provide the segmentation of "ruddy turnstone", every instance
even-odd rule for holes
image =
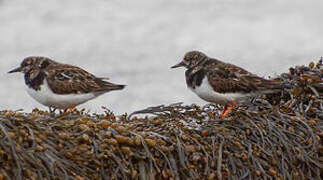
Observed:
[[[19,67],[7,72],[9,73],[20,72],[24,73],[25,84],[27,85],[27,93],[40,103],[51,108],[57,109],[64,109],[73,108],[78,105],[86,102],[110,91],[123,89],[126,85],[118,85],[105,81],[109,78],[100,78],[78,67],[66,64],[59,63],[46,57],[31,56],[24,59]]]
[[[224,109],[221,115],[221,118],[225,118],[237,105],[239,101],[246,98],[263,94],[276,92],[281,89],[282,82],[279,80],[268,80],[251,73],[240,67],[209,57],[203,53],[198,51],[191,51],[186,53],[182,61],[170,68],[184,67],[188,69],[185,72],[187,87],[204,100],[210,102],[224,105]],[[231,107],[226,107],[231,104]]]

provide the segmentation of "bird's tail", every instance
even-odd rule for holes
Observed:
[[[103,90],[108,91],[120,90],[124,89],[126,85],[122,85],[110,83],[111,82],[106,82],[104,86],[105,87],[102,87]]]
[[[277,78],[275,78],[270,80],[275,88],[273,89],[280,89],[282,90],[287,89],[291,89],[296,86],[295,82],[293,82],[287,79],[288,78],[279,77]]]
[[[99,91],[103,91],[107,92],[109,91],[120,90],[124,89],[126,85],[115,84],[107,81],[108,78],[99,78],[98,81],[98,83],[100,86],[101,87]]]
[[[120,90],[124,89],[126,85],[115,85],[113,90]]]

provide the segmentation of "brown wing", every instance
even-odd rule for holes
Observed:
[[[205,67],[207,74],[206,74],[208,78],[209,82],[214,90],[221,93],[232,93],[236,92],[245,93],[249,93],[253,91],[267,91],[280,89],[281,83],[279,80],[267,80],[251,73],[241,68],[234,65],[220,62],[222,63],[211,64]]]
[[[104,92],[121,89],[125,86],[121,85],[116,85],[106,81],[102,78],[98,78],[84,70],[78,67],[64,64],[56,64],[47,68],[47,74],[48,72],[47,79],[48,83],[53,92],[59,94],[81,93],[98,92]]]

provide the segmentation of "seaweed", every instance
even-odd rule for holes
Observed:
[[[19,111],[4,110],[0,112],[0,179],[74,179],[78,180],[91,179],[191,179],[322,179],[323,159],[323,147],[322,143],[323,133],[323,67],[321,58],[316,64],[312,62],[307,66],[300,66],[292,68],[278,77],[287,84],[279,93],[257,97],[240,105],[225,119],[218,119],[222,106],[211,104],[201,107],[197,105],[185,105],[181,103],[151,107],[131,113],[118,116],[104,106],[104,114],[91,114],[85,110],[68,112],[54,113],[35,109],[30,113]]]

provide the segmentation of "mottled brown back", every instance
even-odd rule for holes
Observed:
[[[249,93],[253,91],[262,91],[277,90],[281,88],[281,81],[277,80],[267,80],[249,72],[244,69],[228,63],[225,63],[215,59],[209,59],[207,63],[205,63],[203,68],[208,78],[209,82],[215,91],[222,93],[235,93],[233,92]]]
[[[70,65],[57,63],[52,63],[44,70],[48,73],[47,78],[48,83],[53,92],[59,94],[82,93],[87,93],[92,92],[103,93],[114,90],[119,90],[124,88],[124,85],[118,85],[111,83],[107,81],[102,78],[98,78],[84,70],[78,67]]]

